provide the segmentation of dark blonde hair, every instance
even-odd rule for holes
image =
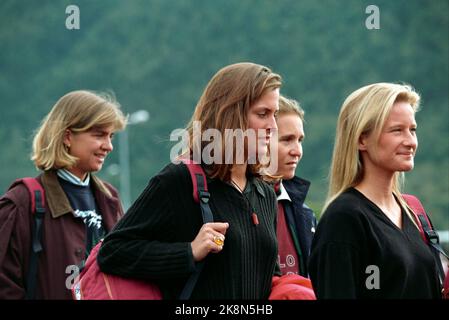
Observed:
[[[125,128],[127,120],[121,111],[118,102],[110,95],[102,93],[96,93],[84,90],[80,90],[67,93],[57,101],[48,115],[44,118],[33,139],[33,151],[31,160],[33,160],[37,168],[46,171],[51,169],[68,168],[73,167],[79,159],[70,155],[63,143],[66,130],[69,129],[75,133],[85,132],[95,127],[104,127],[113,126],[114,131],[121,130]]]
[[[282,95],[280,95],[279,102],[279,106],[278,117],[283,116],[281,115],[293,114],[297,115],[303,122],[304,120],[304,115],[305,113],[298,101],[294,100],[295,99],[288,98]]]
[[[252,63],[237,63],[223,68],[216,73],[209,82],[206,87],[196,106],[194,113],[187,127],[189,138],[189,151],[192,156],[195,147],[199,148],[200,155],[202,153],[205,143],[195,146],[195,141],[201,141],[201,137],[194,137],[193,126],[194,121],[200,121],[201,125],[201,131],[200,136],[206,129],[218,129],[222,135],[222,146],[224,151],[225,141],[225,129],[239,129],[246,130],[248,127],[248,121],[247,114],[250,106],[258,100],[263,95],[270,90],[279,89],[282,83],[281,76],[273,72],[267,67]],[[222,164],[214,163],[208,167],[208,172],[211,177],[217,177],[222,180],[229,180],[230,172],[233,164],[225,164],[224,154]],[[256,164],[249,164],[248,167],[250,172],[256,175],[259,173],[260,165]]]

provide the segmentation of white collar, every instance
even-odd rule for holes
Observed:
[[[280,193],[278,197],[277,195],[277,199],[278,201],[283,200],[287,200],[291,202],[293,202],[292,201],[283,185],[282,180],[280,183]]]
[[[84,181],[83,181],[69,171],[65,169],[58,169],[57,172],[58,177],[59,177],[75,185],[82,186],[89,186],[90,180],[90,175],[88,172],[87,176]]]

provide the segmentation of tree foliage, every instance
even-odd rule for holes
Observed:
[[[420,196],[439,228],[448,229],[449,212],[448,75],[448,58],[449,6],[446,0],[425,1],[419,0],[376,1],[380,14],[380,30],[368,30],[365,26],[367,1],[353,0],[298,1],[294,0],[268,1],[244,0],[169,0],[27,1],[3,0],[0,5],[0,95],[2,99],[0,141],[3,151],[0,155],[0,187],[3,191],[17,177],[37,174],[29,158],[33,131],[58,98],[65,93],[75,89],[112,90],[127,114],[142,109],[149,110],[150,122],[129,127],[132,192],[132,199],[136,198],[152,176],[169,161],[171,130],[185,126],[203,89],[212,75],[222,66],[239,61],[251,61],[269,66],[284,77],[283,93],[300,101],[306,112],[304,155],[297,174],[312,181],[309,201],[318,212],[323,203],[338,111],[345,97],[357,88],[370,83],[383,81],[411,83],[422,95],[422,109],[417,115],[420,146],[414,171],[407,174],[406,191]],[[80,30],[65,29],[66,8],[71,3],[80,8]],[[119,178],[103,170],[101,176],[119,186]],[[113,152],[104,167],[118,162],[117,152]]]

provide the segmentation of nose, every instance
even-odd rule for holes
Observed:
[[[407,131],[408,133],[403,143],[406,147],[413,149],[414,153],[416,151],[418,144],[418,140],[415,132],[413,131]]]
[[[302,157],[303,152],[302,145],[300,142],[296,142],[290,150],[290,155],[295,157],[299,157],[298,158],[299,161]]]
[[[113,150],[113,146],[111,137],[107,137],[104,142],[102,146],[102,148],[108,152],[111,152]]]
[[[276,119],[274,115],[273,115],[269,117],[267,122],[266,124],[266,128],[268,132],[270,132],[274,131],[278,129]]]

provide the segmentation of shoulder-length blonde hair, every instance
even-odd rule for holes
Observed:
[[[337,124],[335,141],[330,172],[330,177],[329,190],[323,212],[333,200],[350,187],[353,187],[360,183],[363,178],[364,173],[364,169],[358,147],[359,140],[362,134],[372,134],[378,140],[386,120],[393,106],[397,102],[408,102],[416,113],[419,107],[420,97],[411,86],[388,83],[376,83],[361,88],[349,95],[344,102],[341,108]],[[405,207],[407,207],[401,196],[401,190],[403,179],[403,172],[396,172],[394,176],[393,187],[393,192]]]
[[[31,159],[35,164],[38,169],[46,171],[51,169],[68,168],[73,167],[76,163],[78,159],[70,155],[63,143],[65,133],[68,128],[74,132],[84,132],[96,127],[106,127],[113,126],[114,131],[121,130],[125,128],[127,120],[121,111],[119,103],[109,95],[102,93],[96,93],[84,90],[81,90],[68,93],[59,99],[48,114],[42,121],[41,125],[36,131],[33,141],[33,150]]]
[[[186,129],[189,136],[188,153],[189,151],[191,156],[194,152],[194,148],[198,148],[201,155],[206,144],[202,142],[198,145],[197,141],[201,141],[201,137],[204,131],[211,129],[216,129],[221,132],[222,138],[221,145],[223,150],[225,150],[225,129],[242,129],[244,132],[248,127],[248,119],[247,114],[250,106],[258,100],[263,95],[270,90],[280,89],[282,82],[281,76],[273,72],[267,67],[252,63],[237,63],[223,68],[216,73],[209,82],[206,87],[196,106],[194,113]],[[226,164],[224,153],[221,164],[215,163],[208,166],[208,173],[213,178],[217,177],[222,180],[229,180],[230,172],[233,164]],[[260,164],[249,164],[248,169],[252,174],[259,175]],[[200,121],[201,129],[198,133],[199,137],[194,135],[193,125],[195,121]]]

